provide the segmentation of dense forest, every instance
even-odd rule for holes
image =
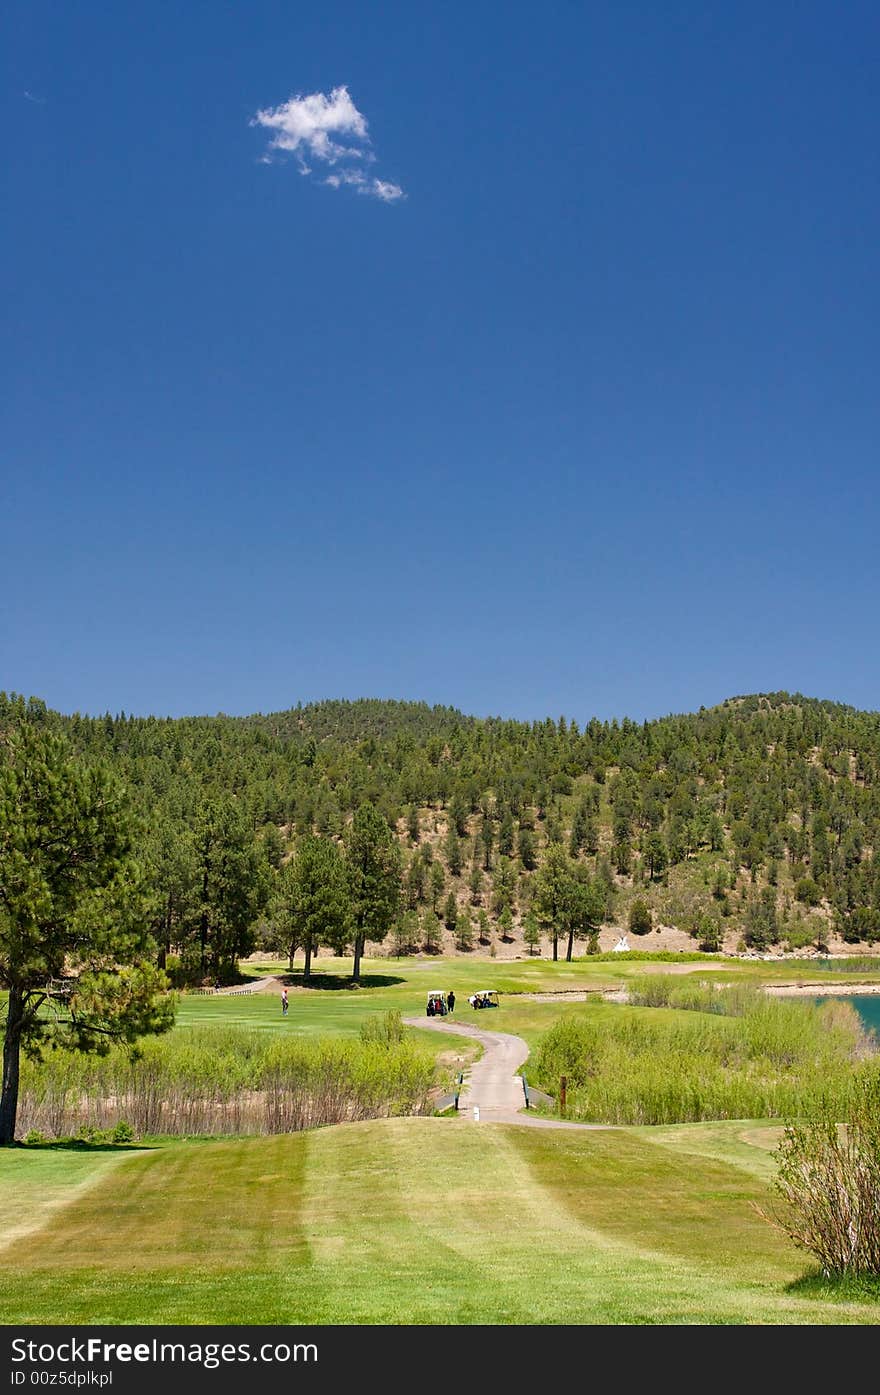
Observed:
[[[647,722],[475,719],[447,707],[392,701],[327,701],[266,716],[182,718],[61,715],[36,700],[0,693],[0,727],[5,747],[20,722],[38,723],[62,734],[78,757],[110,767],[128,790],[140,822],[144,872],[150,886],[161,959],[183,978],[228,976],[240,956],[261,947],[285,952],[381,942],[396,953],[521,943],[531,952],[562,939],[594,950],[601,925],[616,925],[639,936],[662,924],[687,931],[701,949],[826,946],[836,936],[851,944],[880,942],[880,714],[784,693],[732,698],[717,707]],[[396,886],[379,915],[356,905],[351,893],[355,815],[369,809],[361,820],[362,882],[370,882],[368,841],[386,824],[393,835],[384,870]]]

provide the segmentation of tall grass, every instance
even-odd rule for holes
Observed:
[[[816,958],[811,960],[809,966],[811,971],[815,969],[831,973],[846,973],[861,972],[876,973],[880,966],[880,957],[874,956],[855,955],[836,959],[826,958]]]
[[[690,1010],[653,1012],[603,1006],[563,1019],[544,1036],[537,1052],[535,1078],[539,1087],[555,1095],[562,1075],[568,1077],[567,1104],[570,1118],[622,1124],[665,1124],[727,1118],[798,1118],[822,1108],[842,1113],[859,1078],[880,1072],[874,1042],[849,1004],[824,1005],[774,1000],[740,985],[720,989],[709,985],[659,985],[653,980],[638,987],[639,1001]]]
[[[670,1007],[686,1010],[713,1013],[728,1016],[741,1016],[767,999],[760,987],[744,981],[722,986],[714,982],[690,977],[677,981],[669,975],[643,975],[631,979],[627,987],[627,997],[630,1004],[653,1007]]]
[[[236,1028],[209,1028],[145,1040],[136,1054],[117,1048],[103,1058],[58,1052],[23,1066],[19,1108],[21,1131],[38,1130],[47,1136],[62,1136],[86,1128],[106,1129],[125,1119],[138,1135],[214,1135],[284,1133],[320,1125],[393,1115],[431,1112],[428,1096],[434,1077],[434,1060],[423,1050],[401,1041],[317,1040],[286,1039]]]

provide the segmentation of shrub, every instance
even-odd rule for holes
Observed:
[[[795,895],[797,900],[808,906],[817,906],[821,899],[821,890],[813,878],[805,877],[797,881],[795,888]]]
[[[653,914],[645,900],[637,899],[632,904],[629,915],[629,930],[633,933],[641,935],[651,932],[653,925]]]
[[[840,932],[844,940],[850,943],[862,942],[875,943],[880,937],[880,910],[868,907],[858,907],[848,914],[844,913],[840,917]]]
[[[697,940],[700,949],[707,952],[718,952],[723,944],[723,933],[720,925],[713,915],[708,912],[700,912],[696,917],[690,932]]]
[[[386,1045],[403,1042],[405,1031],[400,1011],[391,1008],[381,1015],[374,1015],[367,1018],[361,1026],[360,1035],[361,1040],[366,1043],[375,1042]]]
[[[775,1185],[779,1201],[771,1217],[797,1246],[816,1257],[825,1276],[880,1276],[880,1077],[875,1073],[858,1083],[842,1127],[831,1114],[787,1127],[777,1153],[779,1169]]]

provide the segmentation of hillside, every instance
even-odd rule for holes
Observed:
[[[144,818],[145,853],[165,915],[166,944],[184,952],[195,914],[180,851],[208,805],[231,808],[276,867],[306,831],[340,840],[355,809],[366,802],[376,806],[396,831],[404,861],[404,899],[398,926],[383,948],[405,953],[419,948],[510,956],[547,948],[546,915],[540,924],[534,892],[549,850],[559,844],[602,900],[600,947],[609,947],[626,928],[632,947],[696,947],[799,952],[880,944],[880,714],[786,692],[733,698],[716,707],[648,722],[547,720],[532,723],[467,717],[453,708],[377,700],[325,702],[268,715],[173,719],[55,714],[38,701],[0,694],[0,727],[28,718],[64,732],[77,751],[116,768]],[[642,935],[628,931],[635,902]]]

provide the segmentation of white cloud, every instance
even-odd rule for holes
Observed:
[[[345,85],[334,88],[328,95],[320,92],[292,97],[278,107],[258,110],[251,123],[272,132],[267,152],[261,159],[269,164],[275,152],[295,154],[301,175],[314,173],[313,161],[339,167],[321,182],[334,188],[351,186],[359,193],[391,203],[405,196],[402,188],[395,183],[368,176],[362,167],[375,161],[365,118],[352,101]],[[358,144],[344,144],[344,139]]]
[[[322,183],[337,189],[345,185],[354,187],[358,193],[376,197],[386,202],[392,202],[404,196],[402,188],[396,184],[373,177],[368,177],[362,170],[346,168],[327,176]]]

